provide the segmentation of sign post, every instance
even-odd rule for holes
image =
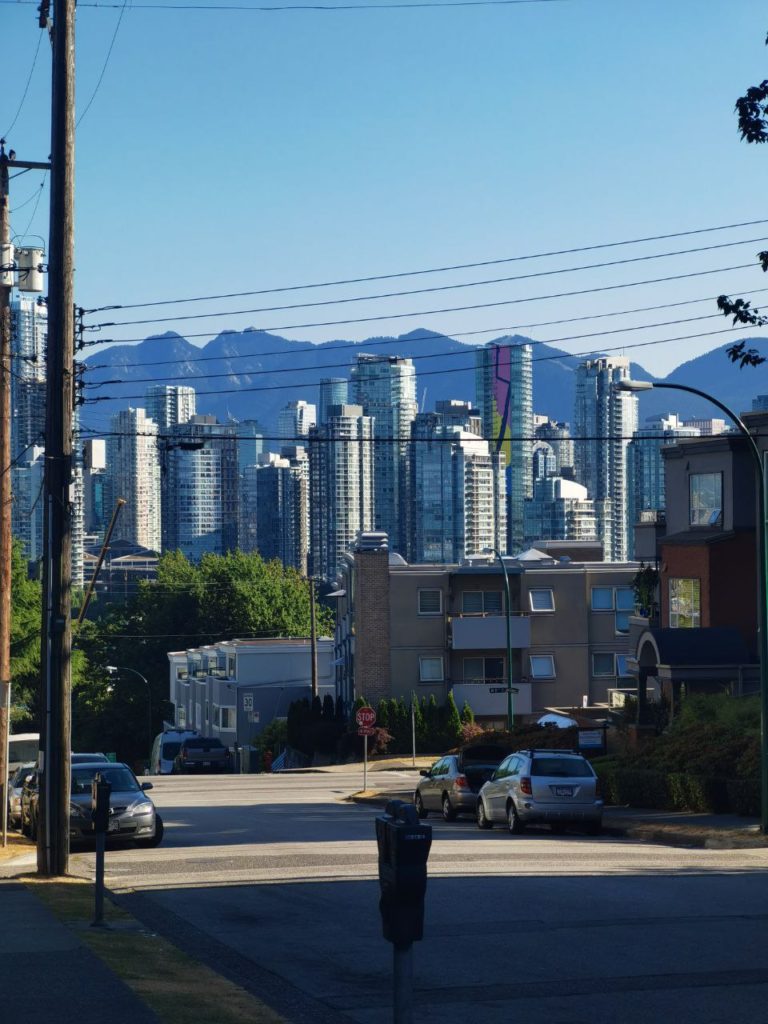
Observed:
[[[368,706],[358,708],[355,716],[358,729],[358,735],[364,737],[364,761],[363,790],[367,790],[367,766],[368,744],[368,736],[373,734],[376,720],[376,713],[374,709]]]

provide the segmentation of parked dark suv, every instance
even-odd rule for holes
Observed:
[[[182,743],[174,761],[174,773],[183,774],[194,772],[228,772],[232,768],[230,752],[218,738],[196,736],[185,739]]]

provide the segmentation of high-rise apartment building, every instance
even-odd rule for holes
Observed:
[[[238,448],[236,424],[219,424],[215,417],[195,415],[187,422],[174,427],[165,445],[164,458],[162,529],[164,550],[181,550],[190,560],[198,561],[207,552],[221,554],[236,549],[238,540]]]
[[[146,389],[145,401],[147,414],[157,425],[160,432],[166,432],[174,426],[188,422],[196,413],[196,392],[193,387],[187,386],[152,385]]]
[[[127,501],[117,520],[113,537],[158,552],[161,548],[161,477],[157,425],[142,408],[129,408],[120,411],[111,418],[110,433],[106,445],[108,507],[112,510],[117,499],[121,497]]]
[[[316,406],[303,400],[290,401],[278,414],[278,434],[280,438],[288,443],[307,436],[310,428],[317,424],[317,413]]]
[[[318,425],[322,425],[326,423],[329,409],[335,405],[349,404],[349,382],[348,378],[334,377],[321,379],[319,389]]]
[[[503,472],[504,455],[483,438],[454,422],[445,423],[441,412],[418,414],[412,426],[413,439],[410,455],[411,479],[411,502],[409,560],[418,563],[447,563],[460,561],[472,554],[491,549],[500,550],[505,541],[506,523],[505,476]],[[460,416],[457,403],[447,409],[449,417]],[[467,407],[467,419],[472,411]]]
[[[43,558],[43,521],[44,517],[43,486],[45,458],[43,446],[33,446],[19,458],[19,462],[12,468],[11,474],[13,499],[12,514],[13,535],[22,542],[25,556],[29,562],[37,562]],[[23,510],[23,514],[16,510]]]
[[[265,560],[278,559],[285,565],[293,567],[303,575],[307,574],[309,541],[309,461],[307,451],[301,446],[288,446],[282,450],[280,456],[271,455],[255,472],[255,530],[256,548]]]
[[[641,429],[637,430],[628,448],[629,525],[631,533],[643,512],[652,510],[658,512],[666,509],[664,463],[662,455],[662,446],[676,443],[674,439],[700,436],[699,427],[686,427],[678,416],[670,413],[646,419]]]
[[[405,554],[408,540],[407,518],[408,514],[407,453],[412,423],[417,413],[415,366],[410,359],[395,356],[360,354],[351,372],[351,390],[354,401],[361,406],[365,416],[372,419],[375,438],[374,455],[374,529],[388,533],[391,549]]]
[[[331,581],[335,578],[341,559],[350,548],[359,532],[372,530],[374,522],[374,447],[373,442],[374,430],[372,417],[364,415],[362,405],[347,404],[329,407],[326,424],[311,429],[309,440],[310,472],[310,571],[312,575]]]
[[[599,534],[604,542],[606,557],[613,561],[626,561],[629,556],[630,539],[629,532],[628,445],[637,427],[638,403],[636,394],[615,390],[615,384],[630,377],[630,360],[623,357],[602,357],[581,363],[576,371],[575,432],[579,439],[575,445],[575,474],[578,482],[586,486],[597,513]]]
[[[105,492],[106,478],[106,441],[102,439],[89,439],[85,440],[82,447],[83,457],[83,479],[84,531],[89,534],[104,534],[112,512],[108,507],[108,499]]]
[[[545,416],[534,416],[534,435],[538,441],[546,443],[554,453],[556,461],[556,475],[563,476],[567,478],[573,474],[574,460],[574,444],[570,433],[570,429],[567,423],[555,421]]]
[[[505,453],[507,465],[507,528],[506,551],[511,554],[518,552],[524,547],[524,516],[525,502],[532,494],[532,442],[533,428],[532,345],[516,343],[511,339],[490,343],[476,352],[476,378],[477,402],[482,420],[483,435],[496,449]]]
[[[528,546],[535,546],[537,541],[548,540],[593,541],[597,539],[597,523],[594,504],[588,497],[587,488],[573,481],[554,476],[547,476],[534,481],[532,498],[525,503],[525,541]]]
[[[241,474],[246,466],[256,466],[264,449],[264,442],[265,430],[257,420],[250,419],[236,422],[238,450],[238,463]]]

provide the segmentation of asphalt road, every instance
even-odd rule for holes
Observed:
[[[530,1024],[645,1024],[652,1020],[677,1024],[730,1024],[741,1019],[763,1020],[768,999],[768,850],[695,850],[540,832],[513,838],[500,828],[481,833],[469,818],[448,824],[430,817],[434,824],[424,941],[414,947],[415,1020],[423,1024],[493,1024],[520,1020]],[[166,823],[166,841],[156,850],[114,850],[107,855],[107,884],[147,923],[258,994],[295,1022],[382,1024],[391,1020],[391,948],[380,938],[374,809],[343,803],[343,797],[361,786],[360,771],[322,774],[154,779],[153,795]],[[93,855],[77,854],[75,869],[92,872]],[[373,786],[386,782],[372,774]]]

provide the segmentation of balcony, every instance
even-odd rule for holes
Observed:
[[[470,615],[452,617],[451,622],[451,649],[456,650],[505,650],[507,646],[507,615]],[[526,615],[513,615],[510,620],[511,646],[515,649],[530,647],[530,618]]]
[[[508,696],[507,692],[492,693],[491,689],[506,689],[507,679],[487,679],[476,681],[456,681],[449,684],[457,706],[461,709],[465,700],[470,705],[475,715],[505,718],[508,710]],[[513,687],[519,691],[514,694],[514,711],[515,715],[532,713],[532,684],[528,682],[519,682],[513,679]]]

